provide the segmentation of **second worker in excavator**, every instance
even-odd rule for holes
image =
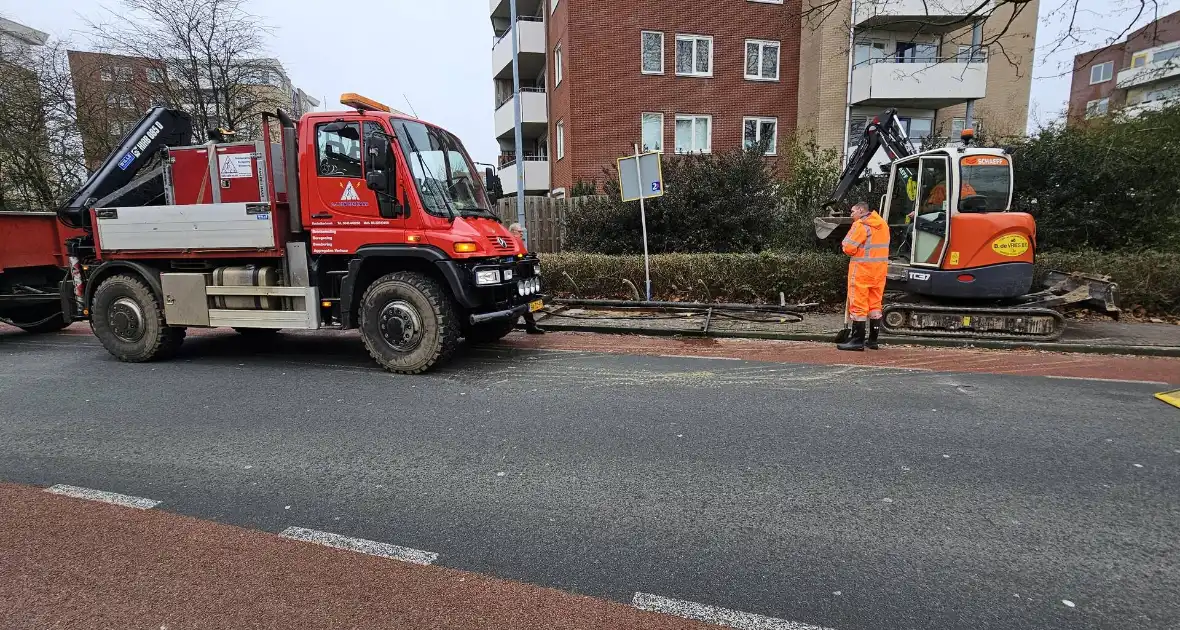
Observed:
[[[850,256],[847,289],[847,305],[849,318],[852,322],[852,332],[850,338],[837,346],[841,350],[862,351],[866,348],[877,349],[882,316],[883,298],[889,263],[889,231],[887,223],[876,211],[872,211],[866,203],[860,202],[851,207],[851,215],[854,221],[842,244],[843,252]]]

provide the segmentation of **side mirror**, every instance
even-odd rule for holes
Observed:
[[[499,199],[503,197],[503,189],[501,180],[492,168],[488,166],[485,170],[485,181],[490,203],[496,203]]]
[[[386,171],[380,170],[369,170],[366,174],[366,184],[369,189],[377,193],[390,194],[389,175]]]
[[[366,171],[382,171],[387,170],[389,164],[390,142],[388,137],[374,134],[366,137],[366,152],[365,163]]]

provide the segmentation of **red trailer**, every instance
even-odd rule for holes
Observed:
[[[63,226],[54,212],[0,212],[0,320],[31,332],[51,332],[66,327],[70,320],[63,314],[72,311],[73,283],[69,281],[67,256],[64,247],[65,239],[82,235],[83,231]]]

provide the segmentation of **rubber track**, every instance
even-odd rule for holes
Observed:
[[[971,339],[1029,341],[1047,342],[1059,339],[1065,331],[1065,319],[1059,312],[1046,308],[986,308],[952,307],[900,304],[889,304],[883,310],[883,330],[892,335]],[[963,316],[998,316],[1014,317],[1047,316],[1052,318],[1056,325],[1050,333],[981,332],[968,329],[954,330],[902,327],[898,328],[889,326],[887,322],[891,313],[902,313],[906,321],[910,321],[909,314],[922,312],[942,315],[951,314]]]

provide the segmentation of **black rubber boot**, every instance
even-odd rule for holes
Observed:
[[[525,313],[524,317],[525,325],[527,334],[536,335],[544,334],[546,331],[539,326],[537,324],[532,313]]]
[[[868,335],[865,343],[865,347],[872,350],[879,350],[878,337],[881,327],[881,319],[871,319],[869,322],[868,331]]]
[[[866,322],[862,321],[857,321],[852,323],[852,332],[848,341],[837,345],[838,350],[853,351],[863,351],[865,347],[866,329]]]

